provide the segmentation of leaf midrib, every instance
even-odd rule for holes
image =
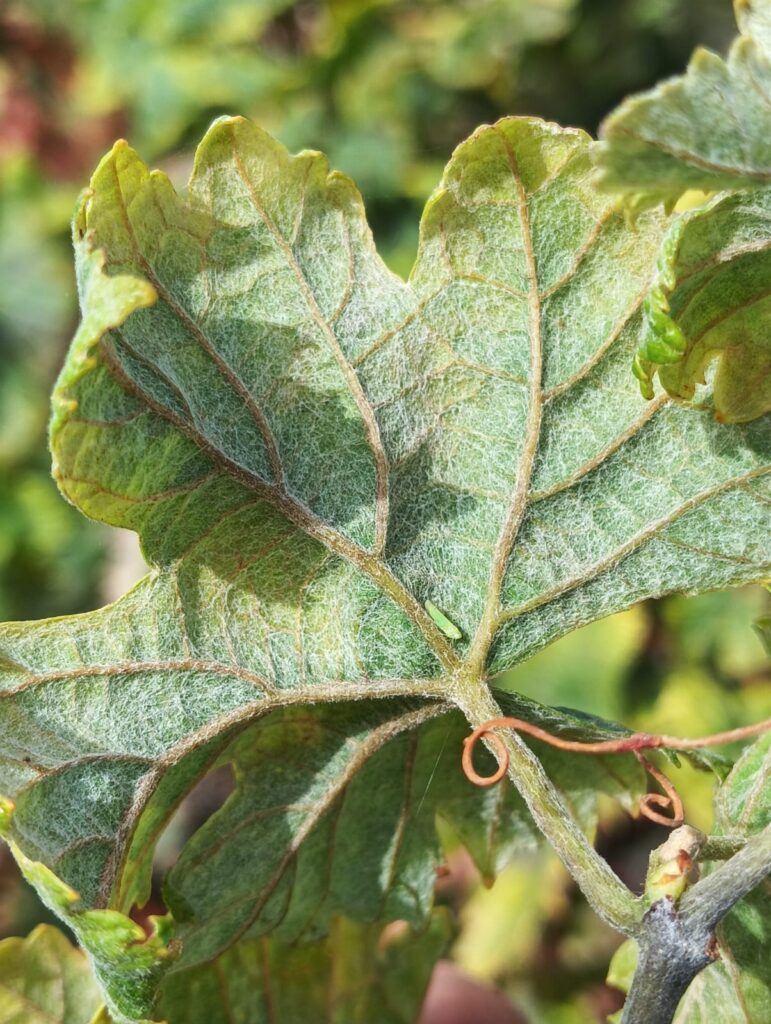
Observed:
[[[529,332],[530,348],[529,397],[526,431],[518,464],[514,489],[496,545],[491,564],[484,610],[466,660],[471,670],[478,678],[483,677],[488,653],[497,630],[502,588],[508,560],[521,528],[528,503],[528,495],[540,439],[543,403],[542,378],[541,300],[536,259],[533,244],[527,195],[513,148],[504,134],[498,131],[518,194],[520,220],[528,277]]]

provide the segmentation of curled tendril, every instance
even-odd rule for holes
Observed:
[[[668,827],[677,828],[684,823],[684,809],[682,801],[672,781],[639,751],[634,751],[635,755],[646,772],[659,783],[665,793],[647,793],[640,798],[638,806],[641,814],[650,820]],[[655,807],[671,810],[671,815],[660,814]]]
[[[462,766],[465,774],[470,781],[480,787],[488,787],[496,784],[504,777],[508,770],[509,762],[509,756],[502,739],[493,732],[481,731],[477,730],[464,740],[464,747],[462,757]],[[481,736],[486,736],[489,746],[493,748],[498,762],[497,770],[491,775],[487,776],[480,775],[473,766],[473,750],[476,743]]]
[[[686,750],[723,744],[755,736],[771,729],[771,718],[752,725],[704,737],[693,739],[638,733],[634,733],[621,739],[586,742],[564,739],[521,719],[506,716],[488,720],[480,725],[465,739],[462,757],[462,767],[467,778],[477,786],[486,787],[498,783],[508,771],[509,755],[504,740],[493,730],[507,728],[528,734],[554,747],[576,753],[601,754],[633,752],[646,772],[664,789],[663,793],[647,793],[640,799],[639,808],[641,814],[654,822],[670,827],[677,827],[684,822],[684,810],[681,798],[670,779],[645,757],[639,751],[664,747],[677,750]],[[495,771],[487,777],[478,773],[473,764],[473,751],[481,738],[493,751],[499,763]],[[660,814],[656,807],[671,811],[671,815]]]

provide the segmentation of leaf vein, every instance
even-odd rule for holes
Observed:
[[[766,475],[771,472],[769,468],[763,467],[729,479],[687,500],[679,507],[630,539],[606,557],[584,571],[519,606],[505,610],[498,616],[498,626],[533,610],[594,579],[675,522],[682,516],[706,501],[749,480]]]

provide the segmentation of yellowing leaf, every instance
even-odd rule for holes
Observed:
[[[51,926],[41,925],[25,939],[9,938],[0,942],[0,1024],[89,1024],[101,1003],[101,997],[85,956],[74,948],[61,932]]]

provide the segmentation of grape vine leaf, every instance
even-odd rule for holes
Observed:
[[[674,1019],[674,1024],[701,1024],[708,1020],[720,1020],[722,1024],[746,1024],[767,1019],[771,1010],[771,964],[767,955],[771,936],[771,879],[767,878],[729,912],[717,927],[718,959],[702,971],[691,983],[681,1001]],[[771,826],[771,735],[766,734],[744,752],[717,793],[715,801],[715,830],[717,835],[751,836]],[[609,968],[608,983],[628,992],[636,964],[636,951],[633,941],[627,940],[618,949]]]
[[[101,997],[85,956],[71,945],[61,932],[49,925],[40,925],[26,938],[8,938],[0,942],[0,1024],[89,1024],[101,1005]]]
[[[769,108],[771,104],[771,3],[767,0],[734,0],[740,32],[726,60],[705,49],[697,49],[685,74],[664,82],[652,90],[624,101],[604,122],[599,132],[605,141],[598,154],[602,187],[625,196],[628,203],[639,209],[664,201],[671,206],[688,188],[705,191],[765,187],[771,184],[771,141],[768,130]]]
[[[176,921],[186,964],[207,961],[223,952],[240,934],[270,934],[287,943],[315,939],[324,933],[330,915],[339,910],[359,920],[398,919],[422,928],[430,913],[436,869],[443,859],[434,821],[439,818],[463,841],[484,877],[491,882],[515,852],[533,849],[538,837],[521,797],[510,784],[482,796],[457,769],[458,752],[468,728],[461,714],[434,716],[419,726],[427,711],[398,709],[383,702],[317,709],[311,720],[306,708],[291,708],[239,734],[220,756],[220,764],[231,764],[239,783],[231,799],[191,838],[166,880],[164,897]],[[603,792],[627,804],[645,788],[636,763],[624,757],[594,759],[577,774],[573,763],[541,744],[538,755],[579,821],[588,829],[597,818],[596,795]],[[531,703],[499,693],[501,707],[565,734],[612,736],[615,732],[567,715],[549,714]],[[271,768],[281,756],[281,778]]]
[[[481,129],[457,149],[423,217],[419,255],[409,283],[395,278],[377,257],[356,188],[314,152],[295,157],[242,118],[216,121],[200,146],[185,198],[120,142],[98,167],[73,224],[83,319],[55,391],[51,437],[55,476],[64,494],[91,518],[137,530],[152,571],[134,590],[110,607],[79,616],[4,626],[0,635],[0,790],[14,805],[6,829],[18,855],[35,864],[40,887],[64,885],[81,900],[56,905],[92,953],[104,947],[98,924],[126,937],[96,968],[117,1021],[149,1016],[160,973],[186,968],[253,934],[322,932],[332,911],[374,921],[382,910],[415,920],[428,914],[437,848],[428,824],[445,814],[489,872],[528,831],[521,802],[507,787],[482,796],[459,776],[461,679],[481,685],[564,633],[649,596],[684,589],[696,591],[758,579],[770,564],[766,488],[771,444],[769,419],[725,427],[666,401],[644,402],[628,372],[664,219],[652,211],[631,227],[594,184],[591,141],[582,133],[518,117]],[[145,895],[152,849],[169,815],[198,778],[225,755],[239,772],[236,794],[193,840],[166,884],[174,916],[139,943],[124,914]],[[586,824],[595,789],[640,785],[624,758],[572,762],[552,753],[547,761]],[[525,712],[567,729],[598,729],[533,704]],[[457,625],[462,639],[448,639],[424,609],[429,600]],[[272,837],[274,861],[253,867],[254,847]],[[205,890],[211,869],[226,895],[214,909]],[[358,832],[351,826],[348,802],[369,812]],[[335,879],[337,864],[352,864],[347,887]]]
[[[309,1021],[321,1024],[415,1024],[435,963],[447,947],[452,932],[446,911],[437,910],[421,933],[399,928],[390,933],[376,924],[359,924],[337,916],[332,920],[328,937],[322,942],[286,945],[273,940],[245,940],[235,945],[220,959],[168,977],[160,994],[159,1011],[168,1024],[228,1024],[237,1019],[256,1024],[305,1024]]]
[[[755,190],[719,197],[676,218],[663,241],[656,278],[645,303],[645,325],[642,344],[633,366],[646,398],[653,399],[653,377],[656,372],[667,393],[681,399],[692,400],[698,385],[704,384],[707,365],[718,359],[712,392],[715,413],[722,422],[746,422],[771,411],[771,299],[768,286],[771,275],[771,190]]]

